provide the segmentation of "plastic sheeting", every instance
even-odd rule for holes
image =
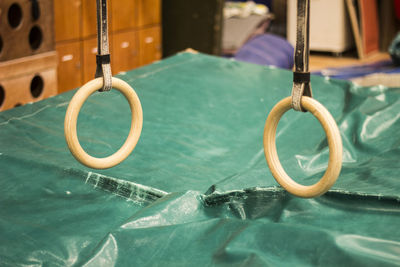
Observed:
[[[338,123],[343,139],[343,169],[337,183],[326,195],[313,199],[302,199],[291,196],[278,186],[267,168],[262,145],[263,128],[269,110],[281,99],[291,94],[292,74],[288,71],[202,55],[185,53],[119,76],[133,86],[141,99],[144,113],[144,124],[141,138],[132,155],[120,165],[108,170],[91,170],[77,163],[68,150],[63,136],[63,122],[66,108],[74,92],[66,93],[40,102],[0,113],[0,266],[256,266],[325,265],[391,266],[400,264],[400,185],[399,178],[400,134],[400,89],[380,87],[362,88],[345,81],[312,77],[314,97],[328,108]],[[328,150],[323,129],[311,114],[289,111],[278,125],[277,144],[280,159],[289,174],[302,184],[312,184],[322,176],[328,161]],[[89,98],[80,113],[78,124],[78,135],[84,148],[95,156],[109,155],[119,148],[129,131],[130,113],[127,102],[119,92],[114,90],[107,93],[97,93]]]

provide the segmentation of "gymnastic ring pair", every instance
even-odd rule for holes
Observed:
[[[342,143],[339,131],[335,121],[327,109],[317,101],[304,95],[301,99],[301,106],[314,115],[320,122],[327,136],[328,145],[330,150],[328,166],[326,171],[322,178],[315,185],[307,186],[301,185],[292,180],[286,173],[280,163],[276,148],[275,137],[278,123],[283,114],[291,108],[291,96],[280,101],[271,111],[266,121],[263,138],[264,142],[264,150],[266,159],[271,172],[279,184],[292,194],[304,198],[316,197],[325,193],[333,186],[339,175],[342,163]],[[67,144],[73,156],[81,163],[89,167],[97,169],[104,169],[112,167],[126,159],[135,147],[139,139],[141,133],[143,122],[143,114],[141,104],[139,99],[132,87],[124,81],[114,77],[112,79],[112,87],[118,90],[127,98],[132,114],[131,128],[128,136],[125,142],[117,152],[110,156],[103,158],[96,158],[89,155],[84,151],[79,142],[77,135],[77,121],[80,110],[83,104],[90,95],[101,88],[103,84],[103,78],[98,78],[87,83],[77,91],[71,100],[66,113],[64,128]]]

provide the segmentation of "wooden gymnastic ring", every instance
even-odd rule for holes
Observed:
[[[80,162],[88,167],[99,169],[104,169],[112,167],[120,163],[127,158],[135,147],[139,139],[141,133],[143,122],[143,114],[140,101],[134,90],[125,82],[117,78],[112,77],[112,87],[118,90],[127,98],[132,114],[131,126],[129,134],[125,142],[119,150],[110,156],[103,158],[96,158],[89,155],[84,151],[79,142],[77,135],[77,121],[80,110],[83,104],[91,94],[102,88],[103,82],[103,78],[97,78],[87,83],[77,91],[71,100],[66,113],[64,127],[65,136],[67,144],[73,156]]]
[[[327,169],[323,176],[315,185],[305,186],[297,183],[290,178],[284,170],[281,164],[277,153],[275,137],[278,123],[283,114],[291,108],[291,96],[280,101],[271,111],[266,121],[263,138],[264,142],[264,151],[267,162],[272,174],[278,183],[290,193],[299,197],[308,198],[319,196],[328,191],[336,181],[340,173],[342,164],[342,142],[339,130],[335,121],[327,109],[317,101],[309,97],[303,96],[301,100],[301,105],[318,119],[322,126],[326,134],[329,148],[329,160]]]

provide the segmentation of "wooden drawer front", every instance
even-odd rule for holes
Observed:
[[[73,43],[63,44],[56,45],[56,49],[58,54],[58,89],[59,93],[61,93],[78,87],[82,85],[82,69],[81,48],[82,44],[79,40]]]
[[[161,58],[161,32],[160,27],[151,27],[153,28],[144,29],[139,31],[140,49],[140,64],[142,65],[149,64]]]
[[[57,42],[61,41],[78,39],[80,37],[81,19],[81,7],[82,3],[81,0],[55,0],[54,3],[55,37],[55,41]]]
[[[97,13],[96,0],[82,0],[82,30],[81,37],[84,38],[93,37],[97,35]]]
[[[93,38],[88,40],[83,41],[83,83],[85,83],[95,78],[96,64],[97,44],[97,38]]]
[[[112,31],[118,31],[122,30],[131,29],[137,26],[137,19],[138,9],[137,11],[138,0],[113,0],[109,2],[111,7],[110,9],[111,17]]]
[[[113,35],[113,53],[111,58],[112,64],[112,70],[114,74],[117,74],[118,72],[130,70],[139,66],[139,46],[138,35],[134,30],[129,32],[119,33]]]
[[[138,8],[139,12],[138,17],[138,26],[143,26],[159,24],[161,20],[161,0],[138,0]]]

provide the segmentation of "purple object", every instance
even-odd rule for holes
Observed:
[[[274,66],[281,68],[290,69],[293,67],[294,61],[293,57],[294,49],[292,45],[285,39],[275,35],[271,34],[263,34],[257,36],[250,40],[239,50],[235,56],[235,60],[253,63],[261,65],[265,65]]]

